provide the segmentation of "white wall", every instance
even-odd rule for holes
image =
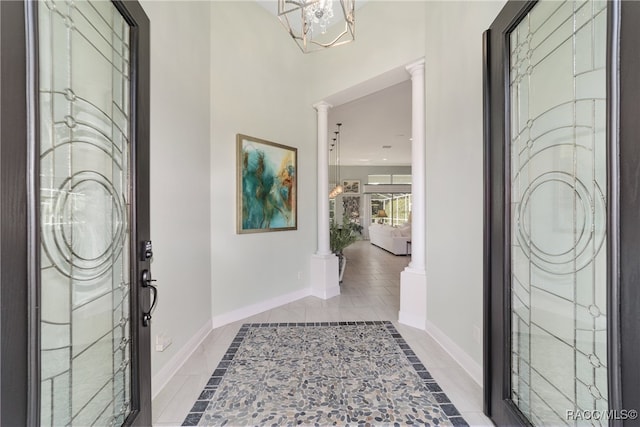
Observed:
[[[473,338],[473,326],[482,329],[483,297],[483,186],[482,91],[482,34],[490,25],[505,2],[430,2],[427,24],[426,100],[426,182],[427,253],[428,303],[427,308],[428,320],[450,338],[481,366],[482,360],[482,343]]]
[[[211,103],[212,107],[211,146],[212,310],[214,320],[244,307],[306,289],[310,286],[309,273],[310,258],[316,248],[316,116],[307,93],[308,87],[314,84],[305,71],[304,56],[282,27],[276,18],[254,2],[216,2],[211,3]],[[294,231],[274,232],[236,235],[236,133],[241,133],[298,148],[298,229]]]
[[[152,267],[153,277],[158,280],[159,302],[152,320],[152,341],[157,334],[164,333],[173,338],[173,343],[165,352],[157,352],[152,348],[152,373],[154,377],[171,362],[185,345],[211,319],[210,284],[210,206],[209,125],[210,119],[209,96],[209,5],[205,2],[181,2],[143,1],[142,5],[151,21],[151,234],[154,252]],[[154,381],[154,395],[162,385]]]

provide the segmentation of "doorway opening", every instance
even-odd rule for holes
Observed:
[[[407,281],[406,293],[401,286],[400,301],[414,300],[409,310],[401,305],[398,315],[400,322],[424,329],[426,318],[426,276],[424,272],[424,191],[424,173],[415,173],[424,170],[424,61],[419,61],[411,66],[398,68],[327,98],[323,102],[331,106],[328,113],[327,128],[328,140],[331,136],[332,126],[340,124],[341,166],[339,175],[344,182],[328,184],[350,184],[357,181],[358,193],[344,194],[329,204],[331,211],[328,216],[335,221],[343,220],[345,209],[350,209],[351,215],[345,220],[358,222],[363,228],[363,239],[371,239],[370,227],[389,228],[387,241],[394,242],[401,231],[396,227],[406,225],[402,248],[394,252],[393,247],[383,248],[397,254],[406,255],[410,247],[419,247],[418,254],[401,274]],[[415,196],[409,188],[416,188],[406,183],[407,179],[416,182],[419,196],[416,207]],[[392,190],[394,176],[404,182],[402,191]],[[376,205],[385,204],[384,194],[388,195],[389,214],[384,207],[373,211]],[[382,184],[376,181],[375,176],[389,176],[389,183]],[[398,104],[385,113],[383,108],[394,102]],[[359,142],[367,142],[364,148],[359,148]],[[354,132],[349,129],[349,123],[354,123]],[[319,229],[330,225],[318,223]],[[386,126],[381,129],[375,126],[379,123]],[[408,221],[398,223],[404,216]],[[328,163],[318,168],[330,167]],[[392,166],[393,161],[401,163]]]

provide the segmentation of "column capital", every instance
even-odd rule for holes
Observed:
[[[333,107],[332,105],[324,101],[320,101],[320,102],[313,104],[313,108],[317,110],[319,112],[323,111],[324,112],[328,111],[329,109]]]
[[[424,72],[425,64],[425,60],[424,58],[419,60],[405,66],[405,68],[413,77],[415,73],[420,72]]]

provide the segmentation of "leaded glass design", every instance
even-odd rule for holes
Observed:
[[[534,425],[601,425],[607,422],[593,420],[576,422],[567,419],[567,410],[607,410],[606,203],[606,1],[565,1],[541,0],[510,34],[510,101],[511,223],[512,367],[511,398]]]
[[[130,188],[130,104],[129,26],[110,1],[60,1],[46,0],[38,2],[39,24],[40,156],[41,180],[41,425],[121,425],[131,409],[130,373],[130,252],[129,248]]]

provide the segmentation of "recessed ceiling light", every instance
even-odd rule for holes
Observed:
[[[385,161],[389,160],[386,158],[381,159],[384,161]]]

